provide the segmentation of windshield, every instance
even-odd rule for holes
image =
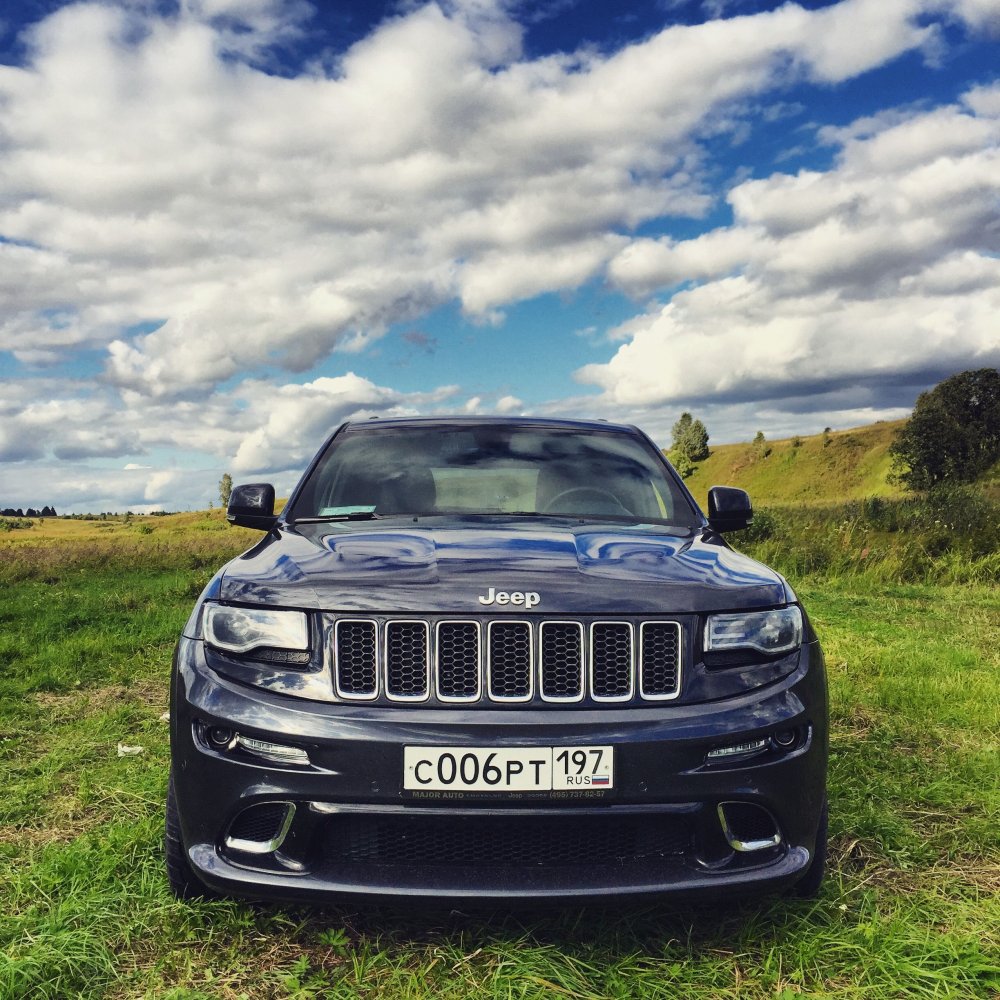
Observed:
[[[350,518],[398,514],[419,515],[449,513],[476,515],[523,514],[640,520],[694,526],[697,518],[686,498],[645,441],[628,433],[503,424],[463,425],[430,424],[415,427],[352,425],[336,437],[301,489],[291,518]]]

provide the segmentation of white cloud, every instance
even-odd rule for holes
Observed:
[[[626,341],[608,364],[589,365],[577,373],[581,381],[600,386],[613,404],[648,406],[672,400],[780,398],[798,393],[803,385],[838,387],[848,380],[945,371],[1000,363],[1000,216],[1000,121],[991,91],[981,88],[959,105],[884,120],[870,119],[837,132],[842,148],[836,166],[827,172],[805,172],[744,182],[729,193],[736,223],[684,242],[639,240],[622,251],[610,265],[609,275],[625,289],[642,293],[690,279],[704,282],[617,329],[616,336]]]
[[[525,405],[523,401],[517,397],[512,395],[505,395],[498,399],[495,406],[495,411],[499,414],[512,414],[522,412]]]
[[[768,432],[794,423],[802,380],[822,396],[824,422],[843,425],[849,415],[897,413],[867,395],[844,397],[844,384],[996,358],[1000,87],[975,87],[954,108],[897,108],[817,135],[840,152],[834,169],[745,181],[730,192],[734,223],[689,240],[631,238],[633,229],[670,214],[701,218],[714,206],[703,140],[746,130],[748,117],[798,113],[770,97],[795,82],[837,83],[913,50],[933,60],[949,17],[986,32],[997,25],[998,0],[848,0],[816,11],[787,4],[774,11],[664,30],[614,51],[527,57],[515,15],[523,5],[487,0],[409,3],[332,64],[327,54],[295,78],[273,72],[274,49],[307,31],[310,8],[297,0],[183,0],[175,14],[144,1],[65,5],[31,31],[26,65],[0,67],[0,350],[46,375],[83,350],[102,354],[104,380],[42,378],[0,384],[0,460],[16,470],[4,487],[29,490],[44,479],[51,494],[22,501],[73,509],[206,505],[223,471],[272,477],[285,492],[321,440],[343,419],[450,409],[521,413],[524,401],[479,383],[407,393],[351,373],[282,384],[274,369],[303,373],[333,352],[365,351],[394,323],[418,320],[449,301],[502,336],[503,309],[539,293],[571,290],[601,274],[633,295],[684,289],[616,330],[622,343],[613,360],[580,373],[604,394],[550,404],[549,410],[623,417],[669,430],[663,403],[695,399],[722,429],[769,419]],[[748,401],[755,392],[776,400],[767,411]],[[172,451],[185,457],[183,470],[162,457]]]
[[[265,73],[269,46],[297,37],[308,7],[269,0],[187,0],[176,15],[159,16],[150,5],[71,4],[48,17],[32,32],[32,57],[25,67],[0,66],[0,191],[0,232],[17,243],[1,245],[0,289],[12,291],[0,328],[0,349],[31,347],[23,358],[45,364],[80,346],[107,348],[107,375],[113,384],[147,397],[183,397],[265,364],[303,372],[337,347],[361,348],[397,321],[413,319],[456,297],[470,313],[495,320],[499,308],[537,293],[575,287],[597,273],[622,246],[622,231],[665,213],[702,214],[712,201],[701,181],[697,135],[726,104],[800,77],[841,80],[927,42],[922,0],[850,0],[816,12],[789,5],[767,13],[665,30],[613,53],[524,58],[520,28],[499,3],[424,4],[384,23],[340,58],[334,75],[281,76]],[[969,1],[958,13],[980,21],[985,4]],[[150,320],[164,324],[153,333],[130,334],[127,328]]]
[[[352,373],[334,378],[324,377],[305,384],[287,384],[279,386],[252,380],[242,383],[233,393],[235,398],[244,400],[246,405],[241,414],[243,424],[249,429],[238,443],[232,463],[233,471],[239,474],[293,470],[301,471],[323,440],[345,420],[384,416],[415,415],[423,407],[432,406],[454,396],[458,387],[447,386],[425,393],[404,393],[377,385]]]
[[[172,490],[182,474],[176,469],[164,469],[153,473],[147,481],[143,495],[146,501],[162,503],[165,497],[171,496],[168,490]]]

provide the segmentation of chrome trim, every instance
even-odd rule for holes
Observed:
[[[639,679],[639,693],[641,698],[646,701],[665,701],[674,700],[679,697],[682,685],[682,674],[684,659],[684,631],[680,622],[673,620],[651,620],[641,622],[640,626],[639,645],[637,664]],[[664,694],[647,694],[644,690],[644,635],[646,627],[652,625],[673,625],[676,631],[677,654],[676,659],[676,682],[675,689],[672,693]]]
[[[591,623],[589,641],[589,657],[590,661],[589,672],[590,696],[596,703],[620,703],[632,700],[635,695],[636,653],[634,626],[630,622],[614,620],[600,620]],[[595,672],[594,631],[598,626],[624,625],[629,631],[630,660],[629,667],[629,686],[627,694],[612,696],[598,696],[594,690]]]
[[[486,659],[487,696],[491,701],[499,703],[524,703],[533,700],[535,684],[535,650],[534,633],[530,622],[525,620],[511,619],[496,619],[488,622],[487,630]],[[527,675],[528,679],[528,692],[526,696],[506,697],[497,696],[493,693],[492,682],[492,636],[493,628],[498,625],[522,625],[527,629],[528,653]]]
[[[380,659],[379,626],[377,620],[366,618],[338,618],[333,624],[332,638],[334,689],[338,698],[351,701],[371,701],[379,698],[382,667]],[[340,680],[339,635],[340,626],[346,624],[364,624],[371,625],[374,631],[375,682],[373,691],[369,693],[358,694],[345,692],[341,689]]]
[[[495,617],[439,618],[432,614],[425,617],[392,618],[374,617],[338,617],[330,613],[328,626],[324,629],[334,692],[337,700],[368,703],[381,700],[397,703],[425,703],[433,699],[443,705],[483,703],[510,704],[525,703],[537,700],[547,704],[576,704],[589,699],[597,704],[612,703],[621,704],[631,701],[664,702],[678,699],[682,692],[686,650],[685,625],[677,619],[626,620],[593,618],[589,616],[545,619],[541,621]],[[440,632],[446,625],[472,625],[475,629],[478,648],[477,687],[475,696],[445,695],[441,690]],[[581,694],[571,697],[545,695],[543,682],[545,630],[550,627],[578,628],[581,642]],[[495,696],[492,689],[493,668],[491,651],[494,627],[514,625],[525,630],[528,645],[527,680],[530,694],[514,697]],[[389,638],[394,625],[413,625],[423,629],[426,648],[424,673],[425,692],[418,695],[390,694],[389,689]],[[375,687],[358,694],[345,691],[341,683],[340,654],[342,627],[361,625],[369,629],[374,645]],[[626,694],[610,696],[595,693],[598,680],[607,681],[607,674],[594,659],[596,630],[606,627],[618,627],[627,630],[629,649],[629,686]],[[647,639],[646,626],[668,626],[675,631],[677,649],[675,689],[667,694],[646,693],[643,653]]]
[[[586,694],[586,637],[583,623],[579,621],[553,619],[541,622],[539,627],[538,644],[538,687],[540,696],[543,701],[549,703],[576,703],[582,701]],[[579,665],[579,694],[574,696],[546,696],[544,688],[544,672],[545,668],[544,653],[544,632],[547,626],[575,626],[579,633],[580,660]]]
[[[727,801],[718,803],[717,812],[725,838],[731,847],[738,852],[753,852],[773,847],[779,845],[782,840],[781,834],[776,821],[767,809],[754,803],[734,801]],[[736,838],[730,826],[724,810],[725,805],[752,805],[756,808],[760,809],[770,817],[775,829],[775,833],[773,837],[765,839],[748,841],[742,841]]]
[[[382,646],[385,696],[388,700],[399,703],[408,703],[423,702],[429,699],[431,691],[431,655],[429,622],[425,619],[413,618],[405,619],[390,619],[384,623],[382,633]],[[424,665],[424,692],[419,695],[401,695],[391,693],[389,689],[389,672],[390,668],[388,650],[389,639],[391,627],[395,625],[414,625],[421,626],[423,630],[425,646]]]
[[[480,622],[472,619],[443,619],[436,623],[434,631],[434,650],[432,659],[434,668],[434,691],[436,699],[444,703],[469,703],[481,700],[483,692],[483,663],[482,628]],[[477,656],[477,677],[476,692],[474,696],[463,696],[443,695],[440,690],[441,666],[439,633],[442,625],[473,625],[476,630]]]
[[[258,805],[271,805],[278,804],[286,806],[286,815],[273,839],[266,841],[256,841],[239,838],[226,837],[225,846],[230,849],[251,854],[266,854],[273,853],[283,844],[292,823],[296,809],[295,803],[288,801],[281,801],[277,802],[261,802],[247,808],[253,808]]]

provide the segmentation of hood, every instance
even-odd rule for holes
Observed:
[[[556,519],[425,518],[393,521],[283,525],[224,569],[219,596],[224,600],[322,610],[376,613],[524,615],[524,598],[504,604],[502,595],[538,595],[528,603],[535,614],[655,614],[735,610],[781,604],[795,599],[782,578],[769,568],[731,549],[717,536],[651,525],[583,524]]]

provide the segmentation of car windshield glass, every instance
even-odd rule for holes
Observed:
[[[515,514],[571,516],[653,521],[694,527],[697,517],[690,504],[645,440],[626,432],[584,430],[528,425],[432,425],[409,427],[360,425],[339,433],[302,487],[291,514],[293,519],[313,518],[352,519],[399,514],[419,515],[445,513],[480,515]]]

